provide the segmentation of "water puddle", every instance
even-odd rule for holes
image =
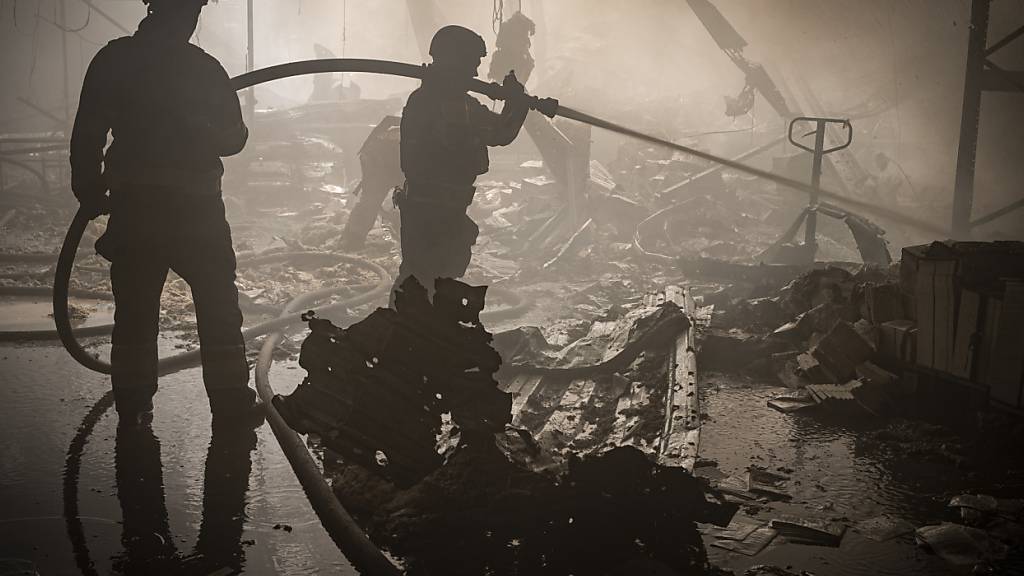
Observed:
[[[53,304],[49,298],[39,297],[27,297],[1,296],[0,301],[0,331],[24,331],[51,330],[55,327],[52,316]],[[75,327],[84,327],[108,324],[113,322],[114,302],[97,299],[71,298],[71,303],[73,312],[72,323]]]
[[[876,440],[885,421],[853,414],[842,416],[825,412],[784,414],[766,406],[767,400],[785,390],[718,374],[706,373],[700,386],[702,408],[708,415],[702,430],[700,457],[717,463],[717,470],[698,472],[713,477],[732,476],[745,479],[748,467],[755,466],[787,478],[778,490],[789,498],[759,500],[742,506],[741,514],[763,522],[786,516],[832,522],[848,526],[838,548],[796,544],[778,536],[760,553],[749,557],[709,545],[717,538],[706,534],[705,541],[711,563],[740,573],[755,564],[769,564],[833,576],[867,576],[883,574],[932,576],[964,573],[916,546],[911,532],[883,542],[872,541],[852,528],[854,524],[886,514],[908,522],[915,527],[937,523],[947,517],[949,497],[964,492],[984,491],[985,487],[950,463],[909,459]]]
[[[233,573],[233,564],[246,573],[304,575],[323,573],[355,575],[319,522],[268,425],[264,425],[249,437],[212,437],[208,404],[198,367],[161,378],[151,433],[119,435],[112,409],[96,422],[83,448],[76,483],[82,539],[73,548],[63,513],[65,460],[70,443],[85,415],[109,386],[108,380],[75,364],[60,346],[23,345],[1,346],[0,382],[0,418],[5,422],[0,448],[0,537],[4,558],[30,564],[41,574],[76,573],[83,549],[98,573]],[[276,390],[291,391],[304,374],[294,363],[282,362],[273,366],[271,380]],[[162,355],[174,353],[175,338],[161,340]]]

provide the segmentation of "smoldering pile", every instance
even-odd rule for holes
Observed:
[[[299,363],[309,374],[293,394],[274,400],[282,415],[296,431],[315,434],[329,450],[324,467],[340,500],[355,515],[376,543],[403,559],[409,573],[481,574],[650,573],[682,574],[701,573],[706,569],[706,558],[696,522],[728,523],[733,509],[715,500],[703,480],[694,477],[684,468],[659,465],[642,449],[625,445],[579,455],[571,450],[550,450],[527,430],[512,426],[512,396],[500,390],[494,376],[502,361],[479,317],[486,289],[451,280],[438,280],[433,302],[414,278],[403,284],[394,309],[380,309],[345,330],[325,320],[310,318],[311,333],[303,345]]]

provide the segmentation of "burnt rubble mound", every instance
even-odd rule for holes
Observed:
[[[309,318],[311,332],[301,348],[300,363],[308,375],[291,396],[275,398],[275,405],[296,432],[315,434],[329,451],[324,466],[337,496],[377,544],[401,559],[407,574],[704,574],[709,568],[696,522],[727,525],[735,509],[713,494],[704,479],[693,477],[685,468],[662,466],[634,446],[620,446],[584,455],[544,448],[528,431],[511,426],[511,395],[501,391],[493,376],[502,362],[479,318],[486,290],[449,279],[438,279],[433,302],[414,277],[403,283],[394,309],[382,309],[344,330],[323,319]]]

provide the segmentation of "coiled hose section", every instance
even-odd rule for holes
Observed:
[[[298,435],[288,427],[271,403],[273,392],[268,381],[273,349],[282,337],[285,328],[301,320],[296,312],[334,293],[339,289],[328,289],[300,296],[287,305],[279,318],[247,329],[242,334],[248,340],[259,335],[270,334],[260,352],[256,368],[256,389],[264,402],[272,429],[323,524],[339,548],[360,572],[367,574],[400,574],[398,568],[377,549],[336,498]],[[77,340],[71,325],[68,305],[70,278],[77,250],[89,219],[80,209],[66,234],[57,263],[53,291],[53,310],[57,333],[62,343],[75,360],[87,368],[105,374],[110,374],[110,364],[87,352]],[[393,62],[352,59],[331,59],[290,63],[251,72],[233,79],[233,87],[237,90],[280,78],[322,72],[367,72],[421,78],[425,67]],[[65,471],[65,514],[78,566],[87,574],[94,573],[77,513],[77,482],[81,453],[94,425],[112,404],[112,393],[108,392],[92,408],[69,447]],[[336,303],[321,310],[344,308],[370,302],[389,290],[390,276],[379,266],[358,258],[334,255],[338,259],[368,268],[378,275],[379,283],[364,293]],[[165,374],[195,364],[200,358],[198,349],[162,359],[159,364],[160,373]],[[521,313],[528,305],[520,299],[517,304],[492,314],[492,319]],[[495,86],[475,80],[468,88],[497,97]],[[41,178],[45,190],[48,184]]]
[[[288,426],[270,401],[275,395],[268,378],[274,350],[284,336],[285,329],[301,322],[301,312],[345,289],[358,293],[316,310],[321,313],[343,312],[349,308],[371,302],[384,296],[390,288],[390,277],[382,267],[361,258],[324,252],[289,252],[271,254],[240,260],[239,265],[249,266],[299,258],[325,259],[334,263],[345,262],[368,269],[379,278],[376,283],[322,289],[304,294],[291,301],[277,318],[245,329],[242,334],[247,342],[261,335],[268,335],[260,350],[255,369],[256,388],[267,409],[267,420],[314,509],[328,533],[342,552],[361,573],[372,575],[401,574],[397,567],[374,545],[332,492],[300,436]],[[110,374],[110,364],[85,350],[77,338],[109,333],[110,325],[73,329],[67,304],[70,296],[101,298],[108,295],[91,291],[70,289],[70,280],[79,244],[89,219],[79,210],[68,230],[57,260],[52,295],[56,335],[74,359],[87,368],[105,374]],[[95,575],[78,509],[78,481],[84,447],[96,424],[113,405],[112,392],[108,391],[92,407],[78,429],[68,448],[63,479],[65,521],[77,565],[83,574]],[[531,304],[514,291],[495,288],[510,305],[482,313],[482,319],[494,322],[520,316]],[[201,352],[197,349],[161,359],[158,373],[164,375],[198,364]],[[50,331],[3,333],[3,340],[52,338]],[[2,291],[7,294],[37,295],[48,289],[32,287],[6,287]],[[47,256],[27,255],[22,260],[46,262]]]
[[[298,311],[338,292],[342,288],[329,288],[305,294],[289,303],[279,318],[243,330],[243,335],[247,341],[257,336],[270,334],[260,351],[256,368],[256,388],[266,407],[268,421],[321,522],[341,551],[361,573],[372,575],[390,575],[401,574],[398,569],[370,540],[333,494],[300,437],[288,427],[271,402],[274,393],[269,382],[269,373],[274,349],[281,339],[286,328],[301,321]],[[87,368],[105,374],[110,374],[110,364],[91,354],[81,346],[71,325],[68,305],[70,278],[78,246],[89,220],[80,209],[76,215],[65,237],[57,263],[53,290],[54,318],[60,340],[74,359]],[[83,574],[95,574],[78,514],[78,479],[82,452],[95,424],[112,405],[112,392],[108,391],[92,407],[69,446],[64,473],[64,513],[76,561]],[[321,308],[320,312],[329,312],[367,303],[386,294],[390,286],[390,277],[384,269],[363,259],[340,255],[330,255],[333,259],[345,261],[368,269],[378,275],[379,281],[363,293]],[[161,376],[199,363],[199,349],[161,359],[159,369]],[[273,255],[274,259],[297,256],[293,254]]]

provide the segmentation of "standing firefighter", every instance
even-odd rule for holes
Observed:
[[[97,242],[97,251],[111,262],[111,279],[116,308],[111,357],[113,390],[120,421],[124,424],[143,423],[151,418],[152,398],[158,386],[157,341],[161,293],[169,268],[191,285],[197,317],[204,379],[215,424],[258,423],[263,415],[249,381],[235,276],[236,262],[220,190],[223,167],[220,157],[236,154],[243,149],[248,135],[230,79],[218,61],[190,42],[206,0],[145,0],[149,11],[134,35],[113,40],[96,54],[86,74],[71,141],[72,188],[83,209],[94,216],[110,211],[108,230]],[[104,155],[108,130],[114,136]]]
[[[491,111],[466,92],[466,83],[474,77],[486,51],[484,40],[470,29],[454,25],[441,28],[432,39],[429,50],[432,60],[421,86],[409,96],[401,120],[401,167],[406,179],[405,187],[395,191],[395,203],[400,208],[402,261],[395,285],[395,291],[407,277],[413,276],[432,293],[435,279],[442,277],[459,278],[465,273],[471,258],[471,248],[477,239],[478,227],[465,213],[473,198],[475,178],[489,169],[488,146],[508,146],[516,137],[532,104],[512,72],[502,81],[506,99],[500,114]]]

